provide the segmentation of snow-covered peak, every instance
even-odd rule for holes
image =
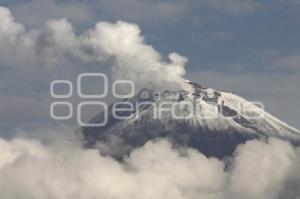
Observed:
[[[276,136],[289,139],[298,139],[300,135],[300,131],[288,125],[265,111],[262,104],[256,104],[232,93],[218,91],[212,88],[206,88],[191,81],[187,82],[193,86],[193,91],[166,91],[160,95],[157,99],[152,98],[154,106],[147,109],[149,111],[142,111],[146,114],[148,114],[155,119],[155,111],[159,112],[159,107],[166,108],[160,104],[167,104],[171,110],[162,111],[162,118],[157,118],[163,122],[171,120],[179,120],[178,123],[185,122],[189,123],[190,125],[197,126],[210,130],[223,132],[230,129],[233,129],[247,133],[256,134],[266,136]],[[132,120],[131,121],[139,120],[139,116]],[[156,106],[158,110],[154,110]],[[172,102],[169,104],[166,102]],[[149,93],[150,95],[154,93]]]
[[[108,122],[107,126],[99,127],[84,128],[83,131],[88,146],[95,146],[99,142],[110,142],[117,139],[122,145],[120,154],[123,154],[123,149],[129,150],[143,144],[148,140],[166,137],[172,141],[175,145],[186,145],[196,148],[209,156],[223,157],[232,153],[237,145],[249,139],[264,139],[272,136],[290,141],[294,143],[300,143],[300,132],[294,128],[281,121],[265,111],[256,104],[250,102],[243,98],[231,93],[219,91],[212,88],[206,88],[198,84],[192,82],[187,82],[193,87],[187,90],[158,92],[148,89],[142,89],[135,97],[125,100],[126,103],[132,103],[135,108],[122,115],[129,116],[125,119],[116,119],[111,112],[113,104],[109,109]],[[103,120],[103,112],[93,119],[93,123]]]

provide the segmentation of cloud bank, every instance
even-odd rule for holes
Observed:
[[[0,139],[0,189],[2,197],[8,199],[26,199],[55,198],[66,199],[70,198],[79,199],[103,198],[124,199],[148,199],[152,198],[163,199],[167,198],[180,199],[192,199],[201,198],[210,199],[238,198],[255,199],[259,198],[270,199],[282,198],[295,199],[299,194],[300,177],[299,170],[300,150],[292,147],[289,143],[271,138],[267,143],[258,141],[249,141],[245,144],[238,147],[233,158],[226,162],[227,168],[225,170],[225,162],[212,158],[208,158],[197,151],[192,149],[179,150],[172,147],[170,143],[164,140],[148,142],[142,147],[133,151],[124,162],[118,162],[109,157],[100,156],[97,150],[85,150],[81,148],[79,143],[69,133],[48,131],[52,136],[40,140],[22,137],[16,137],[10,141]]]
[[[97,63],[100,65],[104,63],[111,64],[113,73],[115,79],[128,79],[133,81],[140,86],[154,86],[158,88],[166,88],[168,84],[175,88],[181,88],[186,85],[183,76],[185,73],[186,58],[174,52],[169,54],[168,58],[164,58],[150,45],[145,42],[138,25],[120,21],[115,23],[103,22],[98,22],[95,27],[86,31],[79,35],[76,35],[71,24],[66,19],[47,21],[44,28],[36,30],[28,30],[21,24],[16,22],[9,9],[0,6],[0,42],[1,46],[0,53],[1,60],[8,65],[12,65],[21,67],[26,63],[31,66],[36,65],[40,65],[46,67],[58,67],[66,62],[76,62],[80,61],[84,64]]]

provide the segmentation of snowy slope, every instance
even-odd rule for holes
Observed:
[[[193,89],[188,91],[164,91],[158,98],[152,90],[144,89],[133,98],[124,101],[134,104],[134,110],[122,114],[128,116],[128,119],[116,119],[111,115],[112,106],[110,107],[108,124],[103,127],[87,127],[83,128],[83,132],[87,147],[99,147],[103,153],[107,153],[116,157],[120,157],[129,152],[134,148],[142,145],[149,140],[163,137],[169,139],[177,146],[187,146],[195,148],[199,150],[208,156],[213,156],[221,158],[228,155],[231,155],[237,145],[251,139],[263,139],[273,136],[290,141],[295,144],[300,143],[300,132],[294,128],[281,121],[245,99],[231,93],[216,91],[212,89],[208,89],[191,82]],[[90,121],[94,123],[103,119],[103,113],[101,113]],[[158,110],[165,109],[159,115]]]

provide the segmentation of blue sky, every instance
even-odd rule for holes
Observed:
[[[88,1],[70,0],[27,0],[15,1],[1,0],[0,5],[9,9],[17,22],[21,24],[27,29],[40,29],[48,20],[65,18],[72,24],[75,33],[80,34],[91,28],[99,21],[106,21],[113,22],[120,20],[138,24],[147,43],[151,45],[166,58],[169,53],[174,51],[188,58],[187,71],[186,77],[203,85],[220,89],[230,90],[247,98],[264,102],[267,110],[284,121],[300,129],[300,100],[300,38],[300,0],[268,0],[263,1],[251,0],[112,0],[92,0]],[[0,105],[0,123],[2,132],[10,132],[18,128],[26,128],[53,124],[46,115],[48,110],[47,102],[49,82],[54,78],[61,77],[73,79],[80,72],[85,72],[86,68],[75,61],[75,66],[70,67],[74,62],[67,63],[63,62],[60,66],[50,70],[46,67],[33,67],[29,59],[16,62],[14,56],[6,58],[8,60],[0,59],[1,82],[0,91],[1,100]],[[107,67],[98,68],[97,64],[90,64],[88,71],[106,71]],[[13,102],[20,105],[12,105]],[[0,51],[4,55],[4,50]]]

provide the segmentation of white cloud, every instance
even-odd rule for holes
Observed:
[[[5,37],[3,38],[13,39],[25,30],[21,24],[17,24],[14,19],[11,13],[8,9],[4,7],[0,7],[0,17],[1,19],[0,24],[0,28],[1,38]]]
[[[145,42],[138,25],[120,21],[115,23],[101,22],[97,23],[95,27],[87,30],[80,34],[76,34],[74,28],[70,22],[65,19],[53,20],[48,21],[39,29],[30,28],[21,23],[17,22],[8,8],[0,7],[0,66],[1,74],[0,83],[1,95],[4,100],[1,99],[0,106],[5,108],[1,110],[0,117],[3,122],[16,122],[15,127],[23,124],[22,122],[30,123],[29,118],[34,122],[42,120],[49,121],[49,104],[42,109],[36,109],[35,102],[41,101],[47,103],[52,100],[49,96],[49,88],[50,82],[56,79],[65,79],[74,80],[79,73],[88,72],[103,72],[117,79],[121,78],[134,80],[136,84],[136,92],[141,87],[149,87],[153,86],[159,89],[170,89],[181,88],[185,83],[183,76],[185,73],[185,66],[187,59],[175,53],[170,53],[169,58],[165,58],[150,45]],[[26,116],[30,111],[31,117]],[[19,107],[23,104],[27,104],[25,106]]]
[[[256,141],[251,141],[241,146],[237,150],[233,170],[230,177],[231,187],[230,185],[230,190],[236,198],[243,198],[247,199],[258,198],[271,199],[278,198],[279,193],[285,189],[284,185],[292,168],[295,163],[296,154],[291,145],[287,143],[271,138],[268,144]]]
[[[72,25],[66,19],[48,21],[42,30],[29,30],[25,31],[22,24],[16,23],[10,12],[7,8],[2,7],[0,13],[3,17],[0,20],[0,42],[1,46],[6,46],[2,50],[3,60],[17,64],[23,65],[25,60],[29,60],[37,63],[34,65],[51,66],[59,66],[73,59],[77,59],[85,63],[95,62],[102,63],[108,60],[113,60],[114,64],[112,68],[115,78],[133,80],[139,86],[149,86],[153,85],[160,89],[164,88],[168,85],[172,85],[172,88],[181,88],[185,83],[183,76],[186,73],[184,67],[188,59],[175,53],[171,53],[167,60],[163,59],[159,53],[152,46],[145,43],[140,29],[138,25],[120,21],[114,23],[102,22],[98,22],[93,30],[91,29],[78,36],[74,33]]]
[[[100,156],[97,150],[85,150],[80,147],[80,143],[75,140],[71,132],[65,133],[61,131],[55,132],[49,130],[49,136],[45,138],[45,131],[36,134],[43,137],[40,141],[33,138],[17,137],[9,141],[0,139],[0,186],[1,196],[7,199],[25,199],[56,198],[65,199],[69,198],[80,199],[101,198],[130,199],[134,198],[143,199],[155,198],[160,199],[170,198],[179,199],[188,199],[205,198],[209,199],[240,198],[255,199],[259,198],[274,199],[284,196],[289,199],[294,199],[297,192],[294,187],[299,186],[300,178],[298,174],[299,151],[287,143],[279,140],[271,139],[266,143],[259,141],[250,141],[243,145],[239,146],[234,158],[229,162],[229,170],[225,170],[223,161],[212,158],[208,158],[193,149],[179,150],[173,148],[169,142],[163,140],[154,142],[149,142],[141,148],[134,150],[124,162],[118,162],[108,157]]]
[[[9,9],[8,9],[4,7],[0,7],[0,52],[1,64],[14,63],[16,63],[15,59],[15,55],[19,58],[16,58],[22,62],[32,53],[32,35],[26,33],[25,29],[23,25],[16,22]]]
[[[183,85],[185,85],[185,81],[183,77],[185,73],[184,67],[187,61],[187,59],[175,53],[171,53],[168,58],[169,60],[164,61],[161,56],[152,46],[145,44],[144,39],[141,35],[141,31],[137,25],[120,21],[115,24],[104,22],[97,23],[95,29],[88,32],[83,38],[84,44],[92,49],[99,61],[106,58],[102,56],[113,57],[115,62],[114,74],[116,79],[126,79],[133,80],[138,86],[143,85],[141,86],[154,85],[158,89],[167,88],[163,85],[169,85],[175,88],[179,88]],[[172,82],[173,85],[169,84]]]

